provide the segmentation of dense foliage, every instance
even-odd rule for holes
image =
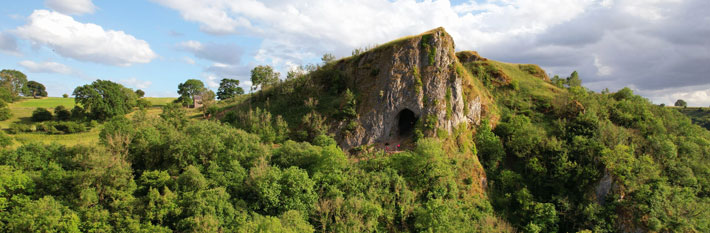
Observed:
[[[35,98],[40,97],[47,97],[48,94],[44,85],[35,81],[28,81],[25,85],[25,87],[22,93],[26,96],[31,96]]]
[[[277,147],[261,142],[260,137],[217,122],[188,120],[173,107],[167,107],[161,118],[151,118],[139,113],[132,118],[114,117],[105,124],[100,135],[101,147],[30,144],[0,152],[0,231],[33,231],[100,232],[122,231],[139,232],[235,232],[315,232],[412,231],[456,231],[463,229],[482,231],[505,230],[506,225],[496,218],[485,198],[471,189],[476,186],[470,172],[475,160],[470,153],[447,153],[437,139],[421,140],[415,150],[393,156],[377,154],[359,162],[352,161],[335,143],[333,139],[323,135],[316,137],[313,143],[286,141]]]
[[[204,84],[202,81],[195,79],[188,79],[187,81],[178,85],[178,89],[177,93],[181,96],[176,100],[176,103],[180,103],[184,106],[188,106],[193,105],[193,98],[205,90]]]
[[[123,86],[123,85],[106,80],[97,80],[89,84],[77,87],[73,93],[76,103],[81,104],[88,115],[92,119],[101,120],[105,120],[115,116],[120,116],[129,113],[136,105],[137,96],[132,90]]]
[[[244,92],[243,88],[238,85],[240,85],[240,81],[235,79],[222,79],[220,82],[218,90],[216,94],[218,99],[220,100],[224,100],[232,98],[237,95],[241,95],[245,93]]]
[[[19,71],[15,70],[9,70],[5,69],[0,72],[0,85],[4,89],[8,90],[12,97],[16,97],[23,93],[24,93],[25,84],[28,82],[26,75]]]
[[[501,119],[493,131],[486,122],[480,126],[475,139],[489,182],[489,196],[495,210],[517,228],[525,232],[574,232],[587,229],[596,232],[607,232],[647,230],[661,232],[710,232],[710,161],[710,132],[700,128],[674,109],[654,105],[626,88],[614,93],[598,94],[579,86],[579,78],[576,73],[566,79],[553,78],[552,83],[564,88],[556,91],[539,91],[546,89],[557,89],[540,80],[520,86],[518,90],[505,86],[492,88],[501,112]]]

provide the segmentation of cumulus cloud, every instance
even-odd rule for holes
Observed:
[[[59,12],[66,14],[81,15],[81,14],[94,13],[97,7],[93,4],[91,0],[46,0],[45,5],[50,8]]]
[[[151,81],[146,81],[140,80],[134,77],[133,78],[125,79],[119,81],[119,83],[120,83],[126,86],[131,87],[142,89],[148,88],[152,83]]]
[[[10,54],[14,55],[18,55],[19,53],[16,40],[13,36],[8,33],[2,32],[0,32],[0,51]]]
[[[78,60],[121,66],[128,66],[135,63],[147,63],[158,56],[151,49],[148,43],[122,31],[104,30],[101,26],[94,24],[77,22],[70,16],[45,10],[36,10],[29,16],[27,24],[19,27],[15,30],[16,34],[39,45],[45,45],[60,55]]]
[[[63,64],[55,62],[47,61],[38,63],[33,61],[25,60],[18,63],[25,68],[30,72],[35,73],[52,73],[65,74],[69,74],[76,73],[71,68]]]
[[[211,74],[207,74],[209,75],[205,75],[203,79],[205,82],[208,88],[218,88],[220,79],[216,76]]]
[[[190,40],[178,44],[178,48],[193,53],[196,57],[205,59],[216,62],[228,64],[237,64],[240,62],[243,52],[242,48],[234,44],[226,44],[208,43],[204,44],[200,42],[196,41]]]
[[[204,32],[215,34],[237,34],[264,38],[255,56],[257,62],[273,64],[282,71],[293,65],[315,60],[327,51],[338,56],[347,56],[353,48],[386,42],[402,36],[416,34],[442,25],[455,39],[458,50],[478,50],[483,56],[502,61],[539,64],[550,73],[566,75],[577,69],[587,87],[597,90],[605,88],[618,89],[624,86],[631,86],[653,100],[665,96],[692,94],[688,87],[710,85],[710,39],[710,17],[705,13],[710,7],[710,0],[659,0],[647,1],[625,0],[531,0],[509,1],[499,0],[471,1],[453,6],[446,0],[436,1],[388,0],[340,1],[321,0],[307,1],[290,1],[274,0],[266,2],[248,0],[236,2],[227,0],[152,0],[180,13],[185,20],[198,23]],[[209,67],[213,70],[229,68],[236,72],[239,66],[226,62],[220,62],[228,65]],[[698,94],[687,101],[693,105]]]

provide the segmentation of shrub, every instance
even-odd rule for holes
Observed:
[[[0,148],[4,148],[8,146],[12,145],[13,138],[9,136],[2,132],[0,132]]]
[[[140,109],[144,109],[149,107],[152,106],[152,103],[149,101],[145,99],[142,98],[137,100],[137,107]]]
[[[53,116],[51,112],[44,108],[37,108],[37,109],[33,111],[32,118],[31,116],[32,121],[39,122],[45,121],[52,120]]]
[[[9,108],[6,103],[2,100],[0,100],[0,121],[6,120],[10,118],[12,115],[12,114]]]
[[[72,115],[72,113],[67,109],[64,106],[60,105],[61,106],[57,106],[54,110],[54,113],[57,121],[67,121],[71,119]]]
[[[33,130],[31,125],[14,123],[12,124],[11,124],[7,131],[11,134],[15,134],[23,132],[32,132]]]
[[[65,93],[65,94],[62,95],[63,98],[68,98],[69,96],[69,95]]]
[[[78,106],[74,106],[74,107],[71,111],[71,118],[76,121],[84,120],[85,118],[85,111],[83,107],[76,105]]]

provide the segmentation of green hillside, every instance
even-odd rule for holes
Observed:
[[[693,123],[701,126],[709,130],[710,130],[710,108],[700,107],[667,107],[670,108],[675,109],[689,117],[692,121]]]
[[[64,106],[70,109],[75,105],[74,98],[48,97],[38,99],[30,98],[24,99],[8,104],[9,109],[12,114],[11,118],[0,122],[0,129],[7,131],[13,124],[26,125],[31,127],[36,123],[31,121],[32,112],[38,108],[43,108],[47,109],[52,113],[57,106]],[[49,143],[56,143],[69,146],[80,144],[85,145],[94,145],[98,143],[98,136],[101,129],[101,124],[97,122],[95,127],[86,132],[67,134],[49,134],[33,132],[24,132],[16,133],[11,135],[14,140],[13,148],[24,144],[36,142],[51,144]],[[156,116],[162,111],[161,107],[174,100],[175,98],[150,98],[145,98],[152,103],[151,107],[146,109],[147,114]]]

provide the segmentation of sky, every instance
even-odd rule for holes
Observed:
[[[301,65],[319,63],[323,54],[330,53],[339,58],[351,55],[353,49],[377,45],[403,36],[418,34],[442,25],[454,39],[457,51],[473,50],[490,59],[507,62],[539,64],[550,74],[564,77],[577,70],[585,86],[596,91],[607,88],[613,92],[626,86],[655,103],[671,105],[678,99],[685,99],[690,106],[710,106],[710,0],[478,0],[474,1],[354,0],[143,0],[43,0],[1,0],[5,2],[0,10],[0,69],[14,69],[45,85],[50,96],[70,95],[74,88],[98,79],[115,81],[131,88],[144,90],[147,97],[177,96],[177,85],[188,79],[199,79],[215,91],[222,78],[238,79],[248,91],[250,70],[257,65],[271,65],[281,72],[283,79],[287,71]]]

